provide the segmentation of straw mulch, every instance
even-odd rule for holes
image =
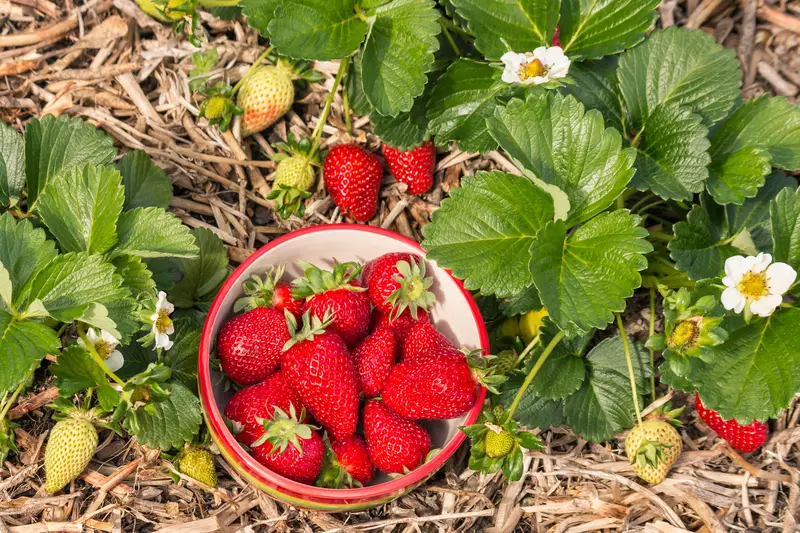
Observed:
[[[468,470],[466,446],[433,480],[406,497],[369,512],[331,515],[299,511],[256,492],[219,459],[220,489],[209,493],[185,479],[175,484],[158,453],[107,433],[91,466],[64,494],[47,498],[43,493],[42,449],[51,421],[46,405],[56,394],[42,374],[34,388],[10,413],[22,426],[16,430],[21,452],[0,467],[0,533],[41,533],[47,531],[150,531],[198,533],[221,531],[523,531],[574,532],[631,530],[653,532],[800,531],[800,406],[796,405],[772,425],[771,441],[757,453],[743,458],[696,420],[690,408],[682,432],[685,451],[666,482],[649,488],[635,478],[618,440],[605,445],[589,444],[561,427],[541,433],[547,449],[525,457],[526,477],[516,484]],[[21,129],[29,118],[49,113],[79,116],[106,130],[123,149],[144,149],[169,173],[175,187],[172,209],[188,226],[209,228],[222,238],[235,265],[273,237],[303,226],[343,220],[323,188],[317,189],[304,220],[283,221],[273,216],[268,196],[274,164],[267,159],[272,143],[285,138],[288,131],[306,135],[312,130],[337,66],[330,62],[315,65],[328,79],[301,92],[293,110],[271,130],[243,144],[232,132],[223,134],[195,116],[199,105],[188,88],[191,46],[139,11],[132,0],[0,0],[0,119]],[[701,28],[736,51],[743,64],[745,97],[771,91],[797,102],[800,89],[800,0],[664,0],[659,24]],[[421,198],[405,194],[405,187],[387,176],[378,215],[371,223],[417,239],[430,214],[459,179],[480,169],[511,166],[499,152],[484,157],[455,150],[440,154],[435,189]],[[204,16],[210,44],[219,50],[220,64],[215,76],[237,82],[260,51],[256,34],[240,21],[226,22]],[[324,147],[347,140],[339,95],[324,133]],[[376,150],[379,144],[366,119],[354,120],[354,140]],[[631,334],[646,334],[647,310],[631,310],[626,317]]]

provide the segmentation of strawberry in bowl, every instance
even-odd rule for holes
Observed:
[[[459,426],[470,425],[478,418],[486,394],[464,352],[488,350],[488,337],[477,306],[468,291],[446,271],[425,260],[423,251],[416,243],[386,230],[356,225],[328,225],[300,230],[277,239],[254,254],[231,275],[218,294],[206,319],[199,354],[199,389],[210,433],[229,463],[254,485],[274,497],[302,508],[335,511],[364,509],[389,501],[413,489],[436,472],[466,439]],[[282,314],[286,331],[269,322],[272,342],[264,342],[261,330],[245,329],[240,323],[250,324],[248,314],[258,310],[265,315]],[[257,343],[241,334],[231,341],[230,332],[252,331]],[[403,361],[404,346],[409,343],[413,357]],[[288,284],[291,292],[276,295],[275,288]],[[219,366],[211,363],[214,352],[224,363]],[[436,395],[445,382],[448,394]],[[229,356],[243,354],[245,364]],[[275,343],[282,342],[276,362]],[[237,392],[230,382],[246,386]]]

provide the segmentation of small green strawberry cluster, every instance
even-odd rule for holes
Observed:
[[[429,310],[435,300],[423,257],[408,253],[388,253],[364,264],[335,262],[331,271],[298,260],[304,275],[289,282],[282,280],[283,268],[268,271],[266,280],[250,279],[244,285],[245,296],[234,308],[246,311],[225,322],[217,338],[217,351],[222,369],[229,379],[241,386],[223,410],[238,441],[250,451],[255,459],[274,472],[298,482],[331,487],[355,487],[372,482],[375,468],[393,476],[408,473],[425,462],[431,451],[431,438],[419,421],[458,418],[474,407],[478,398],[478,382],[493,382],[480,358],[462,351],[432,325]],[[361,419],[364,436],[356,433]]]

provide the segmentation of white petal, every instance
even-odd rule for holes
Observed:
[[[560,47],[550,47],[545,50],[544,56],[548,62],[552,65],[556,65],[562,63],[567,58]]]
[[[507,83],[520,83],[521,81],[518,74],[519,68],[522,62],[526,60],[525,54],[510,52],[506,52],[501,58],[501,60],[504,64],[504,70],[501,79]]]
[[[781,295],[787,292],[797,278],[797,273],[789,264],[778,262],[768,266],[766,273],[769,291],[772,295]]]
[[[755,256],[748,256],[744,258],[743,267],[744,274],[748,273],[753,272],[756,267],[759,259]]]
[[[762,317],[767,317],[771,315],[777,307],[781,305],[782,301],[782,297],[779,295],[770,295],[758,299],[751,304],[750,309],[755,314]]]
[[[722,278],[722,282],[725,286],[730,287],[735,287],[737,284],[734,279],[729,276],[726,276]]]
[[[733,310],[738,313],[743,309],[746,301],[745,297],[734,287],[729,287],[721,294],[721,301],[725,310]],[[740,311],[735,309],[740,306]]]
[[[94,328],[88,328],[86,335],[88,339],[92,345],[96,345],[99,339],[98,335],[95,330]]]
[[[529,84],[539,85],[540,84],[548,82],[550,80],[549,76],[536,76],[534,77],[529,79]]]
[[[508,66],[506,66],[502,74],[501,78],[503,82],[508,83],[520,83],[520,79],[516,70]]]
[[[174,322],[170,322],[169,326],[166,329],[165,334],[169,335],[173,334],[175,330],[174,326]]]
[[[551,68],[549,72],[549,76],[554,79],[559,78],[563,78],[568,74],[570,63],[568,60],[565,64],[560,64]]]
[[[154,334],[155,348],[163,348],[164,350],[168,350],[172,347],[173,343],[169,339],[168,335],[156,332]]]
[[[116,372],[118,370],[123,366],[124,362],[124,358],[123,354],[119,351],[115,351],[111,352],[105,362],[106,367],[112,372]]]
[[[547,65],[547,47],[541,46],[533,50],[532,54],[533,58],[538,59],[544,64]]]
[[[111,334],[105,330],[101,330],[101,339],[112,348],[118,344],[118,340]]]
[[[771,254],[765,253],[760,253],[756,256],[755,265],[752,271],[759,273],[764,271],[772,262],[772,258]]]
[[[741,280],[745,271],[745,262],[746,258],[743,256],[733,256],[726,260],[724,269],[727,277],[731,279],[734,284],[729,286],[737,285]]]

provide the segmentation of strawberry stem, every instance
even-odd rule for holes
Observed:
[[[312,134],[311,138],[313,142],[313,147],[310,153],[315,153],[320,145],[323,128],[328,118],[334,97],[342,80],[348,69],[350,62],[350,55],[341,60],[338,70],[331,89],[326,98],[325,105],[321,114],[318,122]]]
[[[655,309],[656,297],[655,286],[650,286],[650,306],[649,329],[649,337],[653,337],[655,333]],[[654,370],[653,373],[650,377],[651,395],[651,400],[653,403],[656,399],[655,376]],[[651,347],[649,350],[651,369],[655,369],[655,356],[654,351]]]
[[[553,338],[547,346],[531,370],[526,377],[507,412],[507,419],[511,420],[512,416],[519,405],[523,396],[546,360],[560,341],[562,340],[565,335],[564,331],[559,331]],[[538,335],[528,345],[522,353],[526,354],[538,343],[539,337]]]
[[[104,359],[97,353],[93,344],[86,335],[84,329],[84,327],[81,323],[78,328],[78,335],[83,340],[85,347],[92,357],[96,364],[98,364],[108,376],[110,378],[116,383],[121,386],[125,386],[125,382],[121,379],[105,365]]]
[[[18,396],[27,385],[32,375],[39,366],[39,361],[33,363],[24,378],[9,398],[4,399],[2,410],[0,413],[0,421],[4,420],[8,412]]]
[[[629,343],[624,327],[621,315],[616,312],[616,319],[622,340],[630,382],[634,406],[638,422],[638,425],[644,437],[644,428],[642,424],[642,419],[640,409],[638,402],[638,392],[635,379]]]
[[[233,88],[231,94],[231,98],[235,95],[247,79],[254,73],[256,68],[266,59],[273,49],[270,45],[264,52],[262,52],[256,60],[251,66],[242,78],[237,82]]]

